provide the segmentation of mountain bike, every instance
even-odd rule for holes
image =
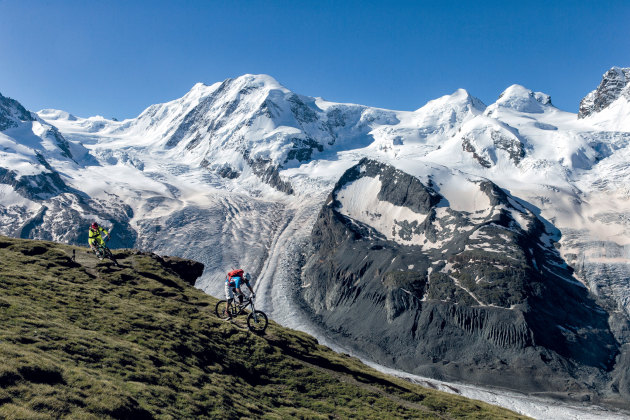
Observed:
[[[94,249],[95,254],[96,254],[99,259],[107,258],[111,260],[116,266],[120,266],[119,265],[117,261],[113,255],[111,251],[107,246],[104,241],[101,243],[96,243],[96,249]]]
[[[248,307],[252,307],[247,318],[247,323],[249,330],[255,333],[262,334],[265,330],[268,324],[268,320],[267,316],[264,312],[255,309],[255,298],[251,296],[239,305],[234,299],[228,304],[228,300],[220,300],[215,307],[215,312],[218,317],[225,320],[232,318],[236,318],[239,315],[246,313],[245,311]]]

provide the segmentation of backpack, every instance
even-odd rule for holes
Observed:
[[[244,276],[244,270],[240,269],[236,269],[234,270],[233,270],[228,273],[228,277],[231,279],[234,277],[239,277],[243,278]]]

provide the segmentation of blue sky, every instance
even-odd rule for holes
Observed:
[[[298,93],[338,102],[348,102],[399,110],[415,110],[430,100],[463,88],[490,105],[506,87],[515,83],[550,94],[556,107],[576,113],[580,99],[599,84],[602,74],[612,66],[630,67],[630,0],[592,1],[325,1],[160,1],[68,1],[0,0],[0,92],[19,101],[29,109],[58,108],[83,117],[96,114],[122,119],[136,116],[147,106],[181,97],[197,82],[212,83],[247,73],[266,73],[276,78],[281,84]]]

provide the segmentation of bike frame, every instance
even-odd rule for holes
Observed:
[[[105,243],[101,244],[100,243],[96,245],[95,251],[99,254],[103,256],[106,256],[109,250],[109,249]]]
[[[248,299],[243,302],[243,304],[236,304],[236,299],[233,299],[230,305],[233,306],[238,309],[237,315],[243,314],[244,310],[249,306],[251,306],[251,310],[254,315],[255,320],[257,321],[257,318],[255,312],[254,302],[254,298],[250,296]]]

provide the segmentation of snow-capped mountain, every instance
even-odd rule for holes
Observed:
[[[92,199],[80,184],[78,174],[89,168],[100,167],[98,162],[82,144],[66,140],[56,127],[46,122],[35,114],[27,111],[16,101],[0,95],[0,122],[4,128],[0,133],[0,230],[6,234],[27,238],[53,239],[69,242],[77,242],[81,236],[73,224],[83,224],[92,219],[116,221],[120,226],[115,244],[121,245],[133,240],[135,236],[127,224],[129,208],[120,202],[113,200],[102,201]]]
[[[65,165],[75,163],[75,155],[80,156],[88,153],[83,147],[69,144],[55,127],[45,122],[32,113],[23,108],[17,101],[5,97],[0,94],[0,140],[2,148],[3,176],[4,184],[10,184],[15,189],[21,191],[26,198],[36,198],[44,199],[68,188],[59,177],[57,171],[53,169],[48,161],[53,160],[59,165]]]
[[[576,395],[618,402],[630,395],[630,378],[624,373],[630,359],[630,292],[628,287],[630,252],[630,135],[626,69],[614,68],[604,76],[603,87],[583,100],[579,115],[554,108],[550,96],[513,84],[488,107],[462,89],[432,101],[414,111],[398,111],[331,102],[294,93],[267,75],[246,75],[211,85],[197,84],[183,98],[151,106],[136,118],[117,122],[100,117],[81,118],[56,109],[31,114],[14,101],[2,97],[0,169],[0,234],[86,243],[88,223],[94,219],[113,226],[114,246],[135,247],[200,260],[207,267],[197,286],[218,297],[223,291],[223,272],[240,265],[255,274],[260,303],[273,318],[289,326],[311,331],[324,324],[341,346],[354,347],[391,366],[490,383],[492,369],[515,374],[523,364],[537,367],[539,374],[559,372],[544,390],[570,393],[560,377],[575,385]],[[490,359],[459,359],[462,349],[445,350],[438,343],[418,345],[419,331],[409,335],[402,322],[431,314],[441,314],[449,333],[448,347],[456,343],[455,337],[510,364],[510,368],[492,365]],[[57,179],[43,196],[28,170]],[[337,330],[339,320],[356,323],[361,340]],[[398,322],[400,337],[367,334]],[[533,390],[536,381],[513,381],[513,388]],[[425,340],[438,337],[427,322]],[[452,361],[443,370],[437,366],[446,359]],[[371,264],[362,270],[363,258]]]
[[[598,125],[612,129],[630,131],[630,122],[628,116],[630,112],[630,68],[624,68],[614,67],[603,75],[602,81],[596,90],[592,91],[581,101],[578,116],[580,118],[588,118]]]
[[[186,96],[174,101],[149,107],[138,118],[121,122],[109,121],[99,117],[81,119],[60,117],[61,111],[43,110],[40,115],[46,116],[72,138],[87,141],[96,136],[114,139],[125,139],[125,147],[152,153],[158,153],[171,160],[183,160],[195,167],[201,166],[224,178],[240,178],[240,183],[252,173],[283,192],[291,192],[291,187],[277,177],[277,170],[298,167],[302,163],[332,156],[336,153],[370,147],[384,150],[405,144],[421,149],[423,154],[438,147],[442,138],[455,132],[463,122],[482,113],[486,106],[461,89],[450,95],[430,102],[424,107],[414,112],[391,111],[351,104],[330,103],[320,98],[311,98],[293,93],[268,76],[246,75],[209,86],[197,83]]]

